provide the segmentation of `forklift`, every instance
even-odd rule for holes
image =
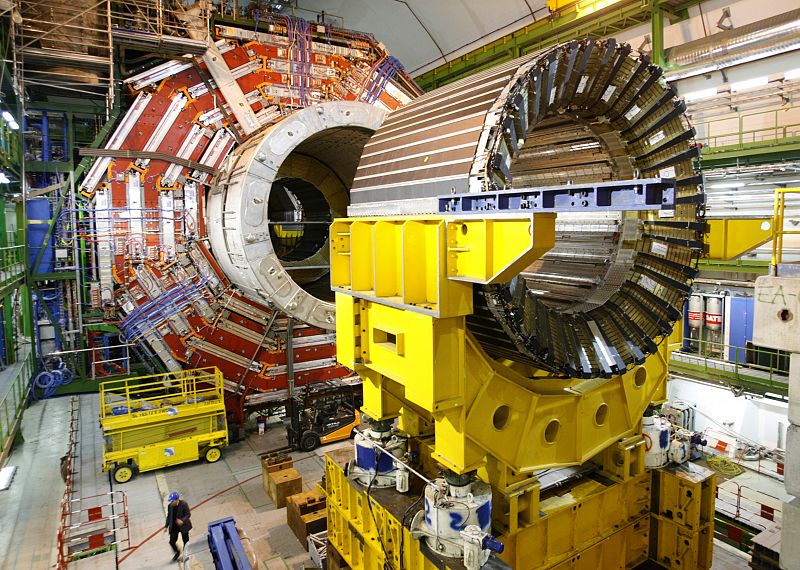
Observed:
[[[324,444],[345,440],[353,436],[354,430],[361,422],[361,415],[358,408],[363,404],[361,380],[354,382],[332,381],[309,384],[287,401],[285,421],[289,448],[309,452]]]

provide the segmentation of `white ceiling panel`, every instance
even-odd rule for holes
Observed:
[[[297,0],[298,15],[310,19],[312,15],[303,11],[325,12],[331,16],[331,21],[351,29],[372,33],[377,40],[385,44],[391,53],[401,61],[409,73],[417,75],[524,26],[548,14],[544,0],[493,0],[489,1],[467,0]]]

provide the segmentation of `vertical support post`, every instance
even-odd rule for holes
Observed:
[[[294,375],[294,357],[293,350],[294,348],[293,337],[294,319],[290,317],[287,326],[287,340],[286,344],[287,354],[287,368],[288,390],[288,395],[291,399],[294,395],[295,378]]]
[[[664,67],[665,62],[664,51],[664,11],[660,4],[660,0],[652,0],[651,17],[652,54],[651,59],[654,64],[660,67]]]
[[[52,154],[51,151],[51,143],[49,129],[49,118],[46,110],[42,110],[41,113],[42,160],[44,162],[50,162]]]

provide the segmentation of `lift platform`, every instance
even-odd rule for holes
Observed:
[[[103,471],[113,471],[115,482],[125,483],[138,471],[147,471],[203,458],[209,462],[219,461],[222,450],[228,443],[222,373],[216,368],[201,368],[177,372],[109,381],[100,384],[100,424],[106,441],[103,453]]]

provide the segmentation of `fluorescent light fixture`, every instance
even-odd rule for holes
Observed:
[[[707,187],[713,189],[732,189],[739,188],[745,186],[745,182],[735,181],[728,182],[720,182],[708,184]]]
[[[686,102],[713,97],[717,94],[717,87],[712,87],[687,93],[683,97]]]
[[[730,85],[731,92],[736,92],[754,88],[763,86],[768,84],[768,76],[762,76],[743,81],[735,82]]]
[[[784,75],[784,80],[792,80],[800,78],[800,68],[796,68],[785,72]]]
[[[2,118],[8,123],[9,127],[13,130],[18,130],[19,126],[15,119],[9,111],[2,111]]]

